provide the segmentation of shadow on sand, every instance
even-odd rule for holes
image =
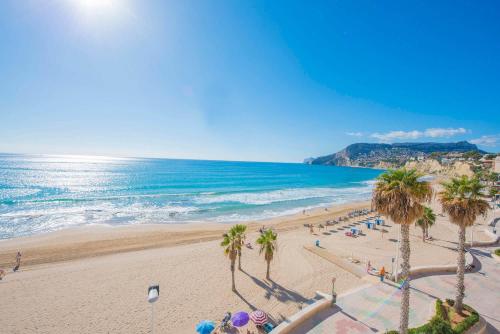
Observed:
[[[302,304],[311,301],[300,294],[292,290],[286,288],[277,283],[271,279],[267,280],[262,280],[255,277],[243,270],[241,271],[248,276],[254,283],[260,287],[265,290],[265,298],[268,299],[275,298],[281,302],[292,302],[298,304]],[[242,296],[237,293],[240,297],[244,300]],[[246,303],[251,307],[249,303]]]

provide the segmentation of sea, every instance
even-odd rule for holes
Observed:
[[[73,227],[89,225],[167,224],[176,223],[211,222],[228,223],[259,220],[292,214],[313,208],[370,199],[374,180],[383,171],[371,169],[310,165],[296,163],[244,162],[110,157],[65,155],[34,155],[0,154],[0,239],[38,234]]]

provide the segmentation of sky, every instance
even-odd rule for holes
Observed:
[[[0,7],[0,152],[19,153],[74,154],[232,160],[300,162],[305,158],[333,153],[354,142],[468,141],[489,152],[500,152],[500,1],[444,1],[274,1],[54,0],[2,0]]]

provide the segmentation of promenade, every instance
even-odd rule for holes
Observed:
[[[336,307],[327,309],[311,318],[294,331],[294,333],[324,334],[329,333],[383,333],[389,329],[398,329],[401,294],[399,288],[387,283],[377,283],[338,298]],[[491,257],[490,252],[493,248],[475,248],[470,251],[474,257],[474,271],[465,275],[466,291],[465,302],[476,309],[489,324],[489,333],[500,333],[500,310],[497,305],[500,298],[500,264]],[[409,322],[411,327],[419,326],[431,318],[434,312],[434,299],[454,298],[455,290],[455,274],[443,274],[416,278],[411,281],[410,314]]]

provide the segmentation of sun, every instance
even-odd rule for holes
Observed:
[[[75,3],[80,10],[88,14],[96,13],[100,13],[112,11],[116,8],[118,4],[118,0],[75,0]]]
[[[66,2],[72,5],[72,10],[78,23],[86,33],[94,33],[97,35],[101,35],[117,29],[131,20],[134,16],[132,9],[130,5],[130,0],[71,0]]]

